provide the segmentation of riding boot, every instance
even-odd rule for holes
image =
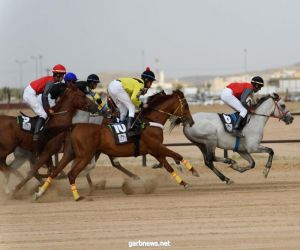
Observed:
[[[33,141],[38,141],[39,139],[39,132],[45,121],[45,119],[41,117],[38,117],[35,127],[33,135]]]
[[[235,124],[234,125],[232,132],[232,134],[238,137],[244,137],[244,135],[243,135],[241,130],[242,130],[240,126],[241,123],[243,119],[243,117],[239,116]]]
[[[133,130],[132,126],[134,119],[133,117],[128,117],[127,122],[127,129],[128,133],[127,133],[130,138],[132,136],[135,135],[134,128]]]

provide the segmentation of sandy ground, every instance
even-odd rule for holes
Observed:
[[[185,156],[196,168],[200,173],[200,178],[194,177],[188,173],[177,171],[193,188],[185,190],[174,182],[164,169],[151,169],[150,166],[156,162],[148,156],[148,167],[141,167],[141,157],[121,159],[121,163],[130,170],[140,175],[147,186],[145,188],[140,181],[134,183],[126,180],[124,175],[111,167],[106,156],[101,156],[98,162],[98,166],[91,174],[96,187],[91,195],[84,177],[78,178],[77,186],[80,193],[86,199],[74,203],[67,179],[56,180],[46,194],[37,202],[32,201],[31,196],[38,183],[33,179],[20,193],[16,199],[8,198],[0,189],[0,249],[128,249],[132,241],[163,242],[171,245],[162,249],[296,249],[300,249],[300,181],[300,144],[268,144],[275,150],[275,158],[268,179],[263,178],[262,171],[268,156],[255,154],[256,168],[242,174],[238,173],[222,164],[215,165],[226,175],[236,182],[231,185],[222,184],[214,174],[204,166],[200,153],[196,147],[177,147],[171,148]],[[271,119],[267,125],[264,139],[300,139],[300,117],[296,117],[295,121],[290,127]],[[182,133],[182,128],[176,128],[170,136],[166,128],[166,142],[187,142]],[[224,111],[224,106],[201,107],[202,110]],[[300,111],[300,105],[288,104],[292,111]],[[136,193],[127,196],[122,190],[122,185],[125,192],[130,188]],[[235,155],[229,154],[240,162],[245,163]],[[135,249],[144,249],[148,247],[131,247]],[[22,171],[27,171],[29,166],[24,166]],[[194,113],[200,107],[192,107]],[[150,247],[157,250],[163,247]],[[224,153],[219,149],[218,154]],[[11,185],[16,181],[12,179]]]

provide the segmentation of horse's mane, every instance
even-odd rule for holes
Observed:
[[[263,103],[268,99],[270,98],[274,98],[273,99],[278,101],[280,98],[278,94],[274,93],[273,94],[269,94],[261,97],[262,98],[257,99],[256,103],[253,105],[253,109],[256,109]]]
[[[147,99],[147,103],[152,106],[155,105],[157,104],[155,103],[159,103],[162,99],[161,97],[163,97],[167,95],[164,91],[164,90],[161,91],[151,96]]]
[[[174,90],[172,94],[168,95],[163,90],[149,97],[147,103],[149,106],[149,108],[145,108],[143,111],[143,114],[145,114],[153,110],[151,109],[159,105],[163,102],[171,98],[172,98],[174,93],[178,94],[179,97],[182,98],[183,94],[180,90]]]

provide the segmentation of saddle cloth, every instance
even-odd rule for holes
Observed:
[[[108,125],[111,129],[113,135],[115,139],[116,144],[124,144],[128,143],[127,129],[125,124],[123,123],[113,123],[109,125]]]
[[[221,120],[225,130],[226,131],[230,133],[232,132],[233,128],[234,125],[237,120],[239,115],[238,112],[234,112],[236,113],[228,114],[223,113],[219,114],[221,113],[218,114]]]
[[[133,143],[131,142],[137,143],[137,141],[139,141],[141,130],[144,128],[144,124],[139,122],[137,122],[135,123],[133,131],[130,133],[134,135],[129,136],[128,133],[126,126],[127,125],[123,122],[115,122],[108,125],[107,125],[110,129],[112,133],[115,140],[116,144],[120,144]]]
[[[21,112],[21,115],[20,115],[16,117],[17,123],[20,126],[21,130],[32,133],[34,132],[34,130],[38,116],[32,117],[30,117],[26,115]]]
[[[218,114],[221,120],[224,127],[225,131],[231,133],[233,129],[233,127],[237,120],[239,116],[239,113],[237,112],[229,114],[220,113]],[[242,121],[240,125],[241,128],[245,128],[243,127],[249,122],[250,118],[251,117],[247,114],[245,118]]]

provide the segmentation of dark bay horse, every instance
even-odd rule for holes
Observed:
[[[41,138],[38,143],[39,157],[35,165],[42,165],[50,160],[51,156],[59,150],[64,140],[68,127],[70,129],[73,116],[77,109],[87,110],[91,112],[97,112],[97,105],[83,94],[77,87],[69,85],[64,91],[54,108],[53,107],[54,113],[50,115],[49,121],[46,123],[45,127],[41,132]],[[32,152],[35,152],[36,144],[32,139],[32,134],[21,130],[19,125],[16,122],[16,117],[8,116],[0,116],[0,168],[5,171],[7,170],[6,159],[7,155],[13,152],[17,146]],[[30,171],[26,178],[14,189],[18,190],[27,182],[28,176],[34,171]]]
[[[178,161],[182,162],[185,167],[192,172],[196,176],[200,176],[188,161],[184,160],[182,156],[163,145],[163,126],[171,116],[177,116],[185,126],[192,126],[194,122],[191,115],[188,104],[183,94],[180,90],[176,90],[170,95],[161,95],[149,103],[150,107],[143,111],[142,118],[145,122],[145,127],[141,133],[139,148],[140,155],[150,154],[158,160],[175,179],[178,184],[188,187],[187,183],[181,179],[167,161],[165,157],[170,157]],[[75,159],[73,166],[68,175],[74,199],[76,201],[80,199],[77,189],[75,185],[75,180],[78,175],[86,166],[95,154],[104,153],[110,156],[117,157],[125,157],[134,156],[135,153],[134,144],[130,143],[121,145],[117,145],[110,130],[106,125],[86,124],[77,124],[72,131],[70,139],[73,147],[73,151],[65,152],[63,157],[54,171],[44,184],[35,195],[35,199],[39,197],[45,192],[52,180],[71,160]]]

